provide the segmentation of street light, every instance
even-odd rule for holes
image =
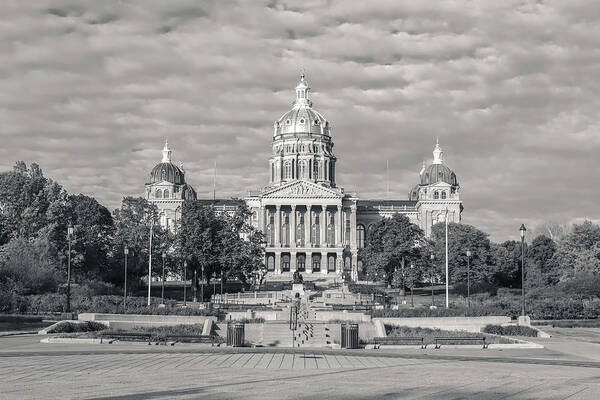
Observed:
[[[67,289],[67,299],[66,312],[69,313],[71,312],[71,240],[74,230],[70,222],[67,230],[68,246],[68,266]]]
[[[522,316],[525,316],[525,287],[524,266],[524,241],[526,229],[523,223],[520,228],[521,244],[521,264],[522,286]]]
[[[467,250],[466,253],[467,257],[468,271],[467,293],[467,307],[469,310],[470,306],[470,258],[472,254],[470,250]]]
[[[414,282],[414,274],[413,270],[414,268],[414,264],[412,263],[410,264],[411,274],[411,308],[414,308],[413,292]]]
[[[196,303],[197,301],[197,294],[196,296],[197,290],[197,271],[195,267],[194,271],[193,292],[193,302]]]
[[[433,271],[435,258],[435,254],[432,253],[430,256],[431,264],[430,276],[431,278],[431,290],[432,302],[431,306],[434,307],[434,297],[433,278]]]
[[[186,294],[187,280],[187,261],[184,261],[183,266],[184,267],[183,274],[183,292],[184,302],[184,306],[187,306]]]
[[[163,251],[162,254],[162,279],[161,298],[161,304],[164,305],[164,295],[165,275],[165,266],[166,252]]]
[[[125,262],[124,267],[124,293],[123,308],[125,314],[126,312],[126,308],[127,288],[127,266],[129,250],[127,246],[127,244],[124,248]]]
[[[201,266],[201,302],[205,301],[204,300],[204,266]]]

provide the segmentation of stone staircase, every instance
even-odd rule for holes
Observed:
[[[297,328],[294,332],[289,329],[289,321],[266,321],[263,326],[261,341],[262,346],[269,347],[329,347],[333,342],[326,324],[316,321],[315,314],[307,302],[301,301],[298,313],[298,319]]]

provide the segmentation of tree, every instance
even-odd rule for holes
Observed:
[[[448,249],[449,281],[452,283],[467,283],[468,267],[470,264],[470,274],[472,282],[483,281],[492,282],[495,270],[491,260],[491,247],[490,242],[486,233],[470,225],[455,223],[448,223]],[[445,223],[438,223],[433,226],[431,238],[433,242],[433,250],[435,254],[435,259],[440,275],[445,276]],[[468,265],[466,251],[470,250],[472,254]]]
[[[549,236],[541,235],[534,238],[527,250],[526,265],[526,278],[528,286],[533,287],[543,287],[547,285],[553,285],[558,282],[558,278],[553,267],[552,259],[556,251],[556,244]]]
[[[181,228],[178,237],[180,251],[188,262],[190,269],[197,268],[203,270],[206,276],[221,276],[225,282],[229,278],[236,278],[244,282],[250,279],[262,281],[265,272],[264,262],[263,235],[248,223],[252,212],[243,204],[231,215],[225,213],[217,214],[213,206],[207,206],[198,201],[186,201],[183,206]]]
[[[493,280],[499,285],[505,287],[521,287],[521,242],[510,240],[499,244],[493,244],[491,247],[491,257],[490,264],[493,265]],[[524,253],[528,253],[526,249]]]
[[[128,258],[128,284],[140,284],[142,278],[147,276],[148,266],[150,233],[152,229],[153,243],[152,249],[153,255],[152,270],[153,274],[160,272],[162,266],[161,253],[168,250],[170,244],[168,243],[169,233],[160,228],[156,207],[143,198],[125,197],[120,208],[114,211],[114,231],[110,254],[113,266],[109,280],[119,284],[123,284],[123,276],[121,272],[124,264],[124,249],[126,245],[130,250]]]
[[[416,225],[412,223],[406,215],[396,214],[390,218],[384,218],[375,224],[369,236],[369,241],[362,254],[368,278],[383,280],[388,284],[404,288],[408,284],[412,285],[421,273],[423,265],[421,261],[422,248],[426,245],[423,231]]]
[[[558,281],[564,282],[574,278],[577,275],[583,273],[600,274],[600,226],[594,224],[590,221],[585,221],[581,224],[575,224],[571,233],[567,235],[564,239],[558,242],[556,251],[553,256],[552,261],[552,276]]]

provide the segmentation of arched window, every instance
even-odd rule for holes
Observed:
[[[289,271],[290,269],[290,257],[288,254],[284,254],[283,256],[282,254],[282,260],[281,258],[282,263],[281,267],[282,271]]]
[[[155,193],[155,198],[162,198],[162,191],[161,189],[157,189]]]
[[[299,171],[298,178],[302,179],[307,177],[305,175],[306,173],[306,168],[305,161],[300,161],[298,164],[298,169]]]
[[[317,161],[318,162],[314,162],[314,171],[313,175],[314,179],[320,179],[320,173],[319,162]]]
[[[290,179],[291,175],[291,166],[289,161],[286,161],[284,165],[284,179]]]
[[[446,191],[442,191],[441,194],[441,199],[446,199],[447,197]]]
[[[297,257],[297,270],[300,272],[304,272],[305,270],[306,258],[304,254],[299,254]]]
[[[165,189],[163,193],[163,197],[165,198],[169,198],[170,197],[170,193],[168,189]]]
[[[312,271],[315,272],[319,272],[321,268],[321,258],[320,254],[313,254],[312,257]]]
[[[434,199],[439,199],[439,193],[440,192],[436,191],[434,193]]]
[[[364,248],[365,244],[365,227],[362,225],[358,225],[356,229],[357,229],[357,247],[360,248]]]

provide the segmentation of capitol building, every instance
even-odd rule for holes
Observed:
[[[349,274],[355,281],[363,267],[358,251],[365,246],[365,239],[370,228],[380,219],[398,213],[405,214],[429,236],[433,225],[448,218],[448,222],[460,222],[463,208],[456,174],[444,163],[443,152],[438,142],[435,146],[431,164],[422,168],[417,179],[417,184],[409,191],[407,200],[376,200],[360,199],[356,193],[346,193],[338,184],[336,178],[336,156],[333,151],[333,140],[330,122],[314,108],[309,96],[310,87],[303,73],[296,88],[294,106],[273,123],[272,153],[268,161],[269,184],[261,190],[247,195],[243,200],[253,212],[252,224],[264,233],[266,239],[265,264],[269,274],[290,274],[297,270],[309,277],[315,274]],[[183,166],[172,164],[170,147],[165,143],[161,162],[154,167],[145,186],[145,198],[157,206],[162,226],[173,230],[181,216],[182,201],[197,198],[196,191],[186,182]],[[240,204],[240,200],[201,200],[223,212],[234,210]]]

